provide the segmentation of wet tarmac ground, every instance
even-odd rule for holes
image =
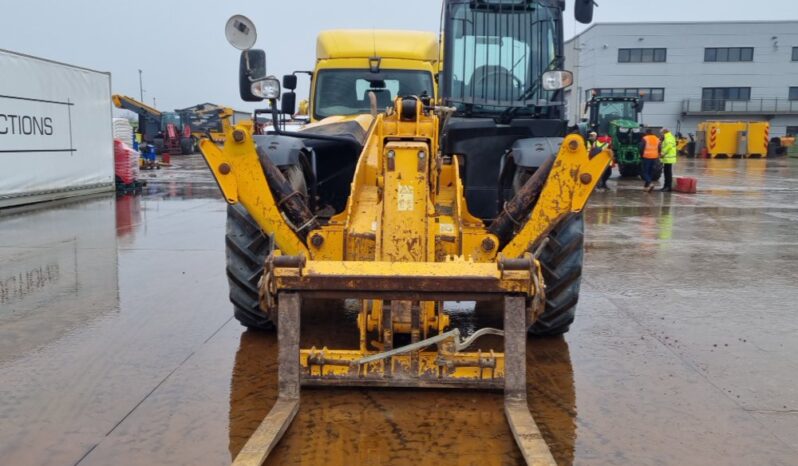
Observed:
[[[682,161],[676,171],[699,178],[699,195],[643,193],[635,180],[611,181],[612,192],[595,194],[587,211],[586,266],[576,323],[566,337],[528,341],[529,406],[559,464],[754,464],[783,465],[798,463],[798,159]],[[224,270],[225,206],[200,159],[173,158],[175,166],[159,171],[139,196],[108,196],[0,214],[0,465],[227,464],[266,415],[276,396],[276,336],[246,330],[232,319]],[[505,465],[521,461],[503,416],[501,395],[480,392],[304,389],[299,415],[267,464],[384,465]],[[348,341],[354,328],[351,318],[328,312],[303,318],[303,340]],[[466,326],[474,325],[467,314],[455,320]]]

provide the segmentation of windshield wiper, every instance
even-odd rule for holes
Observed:
[[[537,94],[542,81],[543,74],[547,71],[556,70],[559,66],[563,57],[555,56],[546,67],[542,73],[538,77],[520,96],[518,100],[524,101],[532,97]],[[513,106],[508,108],[501,114],[500,119],[504,120],[509,117],[513,116],[524,107]]]

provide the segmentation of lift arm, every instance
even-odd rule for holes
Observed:
[[[528,220],[501,252],[504,257],[515,258],[535,249],[540,240],[545,239],[550,231],[557,226],[562,219],[583,210],[600,177],[611,161],[611,155],[607,149],[594,154],[587,150],[581,135],[570,135],[565,138],[538,200]]]
[[[158,110],[130,97],[122,95],[112,95],[112,101],[117,108],[128,110],[133,112],[139,115],[148,117],[159,123],[163,114]]]

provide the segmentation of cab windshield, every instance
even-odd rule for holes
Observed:
[[[177,130],[182,130],[182,121],[180,115],[173,113],[166,113],[162,115],[161,126],[161,130],[165,131],[169,124],[173,124]]]
[[[431,72],[406,70],[383,70],[377,73],[372,73],[366,70],[321,70],[316,77],[314,116],[317,119],[340,115],[344,116],[371,113],[369,91],[376,95],[378,112],[393,104],[396,97],[412,95],[419,96],[423,95],[434,96],[433,78]]]
[[[472,2],[453,3],[448,10],[447,27],[446,33],[451,40],[447,41],[446,60],[444,71],[447,100],[461,111],[488,112],[510,108],[522,108],[545,103],[552,95],[540,88],[540,76],[547,70],[557,68],[555,61],[558,39],[556,23],[559,12],[555,2],[523,0],[480,0]]]
[[[625,120],[636,121],[637,115],[634,102],[630,101],[623,101],[619,102],[601,102],[598,106],[598,118],[599,134],[608,134],[609,126],[610,122],[617,120]]]

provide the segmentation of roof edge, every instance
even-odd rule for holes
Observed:
[[[67,67],[84,71],[111,76],[113,74],[109,71],[103,71],[97,70],[82,66],[67,63],[45,58],[23,53],[0,48],[0,52],[2,52],[18,56],[32,59],[37,60],[48,63]]]
[[[747,24],[794,24],[798,25],[798,19],[792,20],[738,20],[716,21],[643,21],[635,22],[631,21],[625,22],[597,22],[592,24],[582,31],[565,41],[566,44],[581,36],[598,26],[647,26],[670,25],[724,25]]]

